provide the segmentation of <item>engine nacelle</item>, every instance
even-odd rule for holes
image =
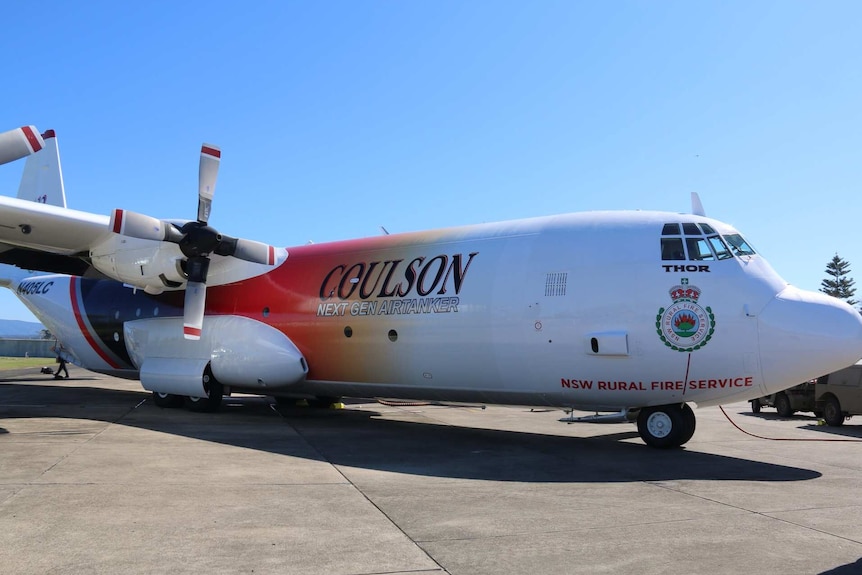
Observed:
[[[255,320],[238,316],[206,316],[204,320],[201,340],[187,340],[183,338],[183,318],[153,318],[128,322],[124,326],[126,346],[132,361],[140,370],[142,383],[147,390],[180,395],[202,396],[204,371],[208,363],[214,378],[223,385],[258,391],[282,389],[303,381],[308,371],[307,364],[302,354],[289,338],[275,328]]]
[[[184,396],[199,397],[206,397],[207,394],[203,382],[203,377],[208,363],[207,359],[192,359],[151,357],[146,359],[140,367],[140,381],[145,390]]]
[[[114,235],[90,251],[92,265],[107,276],[127,284],[144,289],[147,293],[158,294],[165,290],[181,288],[187,280],[182,264],[184,257],[177,245],[171,243],[146,240]]]

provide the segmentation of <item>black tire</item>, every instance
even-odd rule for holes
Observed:
[[[683,445],[689,441],[693,437],[696,427],[696,418],[693,410],[689,405],[684,403],[682,406],[682,413],[685,425],[684,431],[679,446]]]
[[[662,449],[678,447],[688,440],[684,437],[690,428],[693,434],[693,426],[686,425],[686,418],[679,404],[643,408],[639,411],[637,422],[638,432],[644,442],[649,446]]]
[[[751,405],[751,409],[752,413],[757,414],[761,412],[761,405],[759,399],[754,399],[750,401]]]
[[[208,394],[204,397],[186,397],[184,401],[187,409],[194,412],[204,412],[208,413],[218,411],[222,402],[223,390],[223,386],[213,377],[208,365],[203,376],[204,391]]]
[[[786,394],[780,391],[775,397],[774,401],[775,407],[779,416],[784,417],[790,417],[793,415],[794,411],[791,406],[790,400]]]
[[[828,426],[839,427],[843,425],[845,418],[844,413],[842,412],[839,400],[835,396],[829,395],[825,402],[823,412],[823,417]]]
[[[153,403],[160,408],[172,408],[181,407],[184,402],[183,396],[156,392],[152,392]]]

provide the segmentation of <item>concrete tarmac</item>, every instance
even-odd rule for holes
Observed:
[[[697,432],[684,449],[662,451],[645,447],[632,424],[563,424],[563,412],[492,406],[386,405],[371,401],[349,403],[344,410],[275,409],[265,397],[228,398],[220,414],[203,414],[155,407],[138,383],[99,375],[70,366],[71,379],[57,381],[34,370],[0,373],[0,572],[12,574],[221,573],[361,575],[380,574],[735,574],[862,574],[862,418],[853,418],[842,428],[821,427],[810,413],[782,420],[770,408],[755,416],[744,403],[724,408],[743,429],[782,441],[752,438],[733,427],[718,408],[697,409]]]

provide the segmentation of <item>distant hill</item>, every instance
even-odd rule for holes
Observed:
[[[45,327],[40,322],[32,322],[17,320],[0,320],[0,337],[5,338],[39,338],[41,330]]]

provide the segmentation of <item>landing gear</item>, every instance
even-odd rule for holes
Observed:
[[[183,396],[164,393],[154,391],[152,394],[154,404],[161,408],[172,408],[181,407],[184,402]]]
[[[684,403],[681,409],[682,409],[685,426],[685,431],[680,445],[687,443],[692,438],[696,428],[696,418],[693,410],[689,405]]]
[[[203,376],[203,385],[204,389],[207,394],[205,397],[185,397],[185,404],[186,408],[195,412],[214,412],[218,410],[222,402],[223,390],[222,384],[216,380],[213,376],[208,365]]]
[[[651,447],[662,448],[680,447],[693,437],[696,425],[696,419],[692,409],[685,403],[644,408],[640,410],[637,421],[638,432],[645,443]]]

